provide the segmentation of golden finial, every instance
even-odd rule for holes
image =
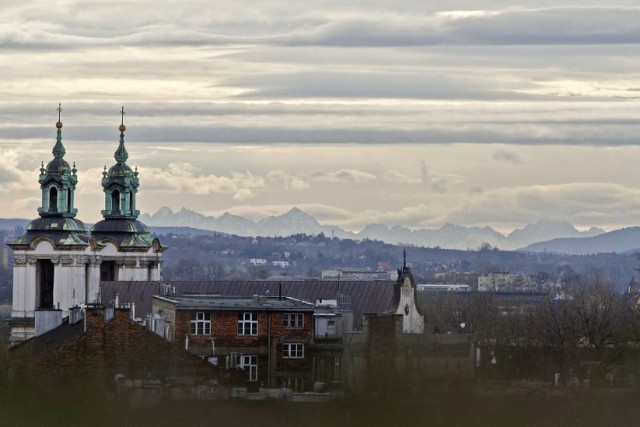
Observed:
[[[121,113],[121,124],[119,127],[120,132],[124,132],[126,130],[126,126],[124,124],[124,114],[125,116],[124,106],[122,106]]]
[[[57,109],[59,117],[58,118],[58,122],[56,123],[56,127],[57,129],[61,129],[63,126],[61,120],[61,113],[63,110],[61,107],[61,103],[59,103],[59,107]]]

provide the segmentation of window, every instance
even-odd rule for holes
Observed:
[[[55,187],[51,187],[49,193],[49,212],[58,212],[58,193],[56,188]]]
[[[238,313],[238,335],[247,335],[254,336],[258,335],[258,328],[257,313],[245,312],[247,313]]]
[[[120,209],[120,194],[118,190],[114,190],[111,195],[111,211],[114,212],[119,213]]]
[[[195,312],[192,314],[191,327],[191,335],[211,335],[211,314],[207,312]]]
[[[258,374],[257,355],[240,355],[239,358],[238,367],[245,371],[248,375],[248,381],[258,381]]]
[[[304,358],[304,345],[299,343],[283,343],[282,348],[283,354],[283,358]]]
[[[302,328],[304,321],[304,315],[301,313],[285,313],[283,319],[283,326],[287,328]]]

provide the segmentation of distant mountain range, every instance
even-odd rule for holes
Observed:
[[[206,216],[185,208],[175,213],[169,207],[163,207],[154,214],[142,214],[139,220],[152,227],[188,227],[244,236],[287,236],[300,233],[312,235],[323,233],[328,236],[357,239],[374,239],[393,244],[408,244],[427,247],[439,247],[449,249],[477,249],[484,243],[505,250],[512,250],[525,247],[534,243],[561,238],[574,238],[580,240],[604,234],[604,230],[594,227],[587,231],[581,232],[568,222],[548,221],[541,221],[516,230],[506,236],[489,227],[467,227],[450,224],[446,224],[437,229],[423,229],[413,230],[400,226],[389,227],[383,224],[369,224],[356,234],[336,226],[322,225],[312,216],[297,208],[293,208],[282,215],[267,217],[257,221],[226,213],[219,217]]]
[[[585,238],[558,238],[547,241],[532,244],[522,249],[523,251],[534,252],[548,252],[561,253],[575,255],[584,255],[598,253],[609,253],[614,252],[618,253],[640,251],[640,227],[628,227],[597,235],[597,236]]]
[[[407,244],[426,247],[440,247],[444,249],[477,249],[485,243],[503,250],[515,250],[531,252],[550,252],[579,255],[614,252],[618,253],[640,251],[640,227],[629,227],[605,233],[601,228],[593,227],[587,231],[579,231],[569,222],[543,220],[513,231],[506,236],[489,227],[467,227],[450,224],[446,224],[437,229],[421,229],[413,230],[400,226],[389,227],[383,224],[369,224],[358,232],[351,232],[336,226],[322,225],[312,216],[295,207],[282,215],[272,216],[255,221],[239,216],[226,213],[219,217],[207,216],[185,208],[175,213],[169,207],[163,207],[154,214],[142,214],[139,219],[149,226],[152,232],[160,234],[175,233],[206,234],[215,233],[234,234],[242,236],[288,236],[294,234],[302,234],[315,235],[320,233],[341,238],[378,240],[393,244]],[[25,227],[30,221],[26,219],[0,219],[0,229],[13,230],[17,227]]]

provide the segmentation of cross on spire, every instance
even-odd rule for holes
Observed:
[[[124,114],[125,116],[124,106],[122,106],[121,113],[121,125],[124,125]]]
[[[59,105],[57,109],[56,109],[58,112],[59,117],[58,118],[58,122],[62,121],[61,120],[61,113],[63,110],[61,107],[61,103],[59,103]]]

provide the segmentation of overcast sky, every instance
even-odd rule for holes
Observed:
[[[135,2],[110,0],[47,1],[3,0],[0,10],[0,190],[6,203],[0,204],[0,216],[34,218],[39,204],[38,167],[52,158],[58,102],[62,102],[66,159],[77,163],[79,182],[76,194],[80,220],[98,221],[103,202],[100,180],[103,165],[111,166],[117,145],[120,105],[125,105],[129,163],[140,167],[139,209],[152,213],[164,205],[176,210],[185,207],[216,217],[226,211],[255,219],[299,207],[324,222],[356,231],[371,222],[430,229],[448,222],[464,225],[489,225],[504,232],[541,219],[567,220],[580,227],[598,226],[609,229],[640,224],[640,9],[635,1],[579,1],[559,5],[557,0],[503,1],[360,0],[356,1],[231,0],[227,1],[148,0]]]

